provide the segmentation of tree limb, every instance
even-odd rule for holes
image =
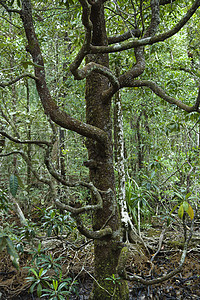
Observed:
[[[42,140],[44,141],[36,140],[27,140],[21,141],[20,139],[16,138],[15,138],[11,136],[7,133],[1,130],[0,131],[0,135],[1,135],[16,143],[21,144],[34,144],[39,146],[43,145],[50,146],[51,144],[51,142],[46,141]]]
[[[180,108],[189,113],[193,112],[197,112],[200,113],[199,105],[200,101],[200,87],[198,94],[197,99],[194,105],[193,106],[189,106],[185,104],[181,101],[170,96],[166,94],[166,92],[153,81],[149,80],[134,80],[131,82],[129,82],[129,85],[123,85],[126,83],[124,82],[121,87],[140,87],[145,86],[151,89],[155,94],[169,103],[175,105]]]
[[[192,6],[183,17],[172,29],[165,32],[152,37],[146,37],[139,40],[135,40],[122,44],[119,43],[115,45],[111,46],[96,46],[90,45],[90,52],[91,54],[100,53],[108,53],[119,52],[137,47],[141,46],[150,45],[154,44],[155,43],[161,42],[173,36],[174,35],[183,28],[183,27],[188,21],[200,6],[200,0],[196,0],[193,4]]]
[[[22,0],[22,5],[21,16],[23,23],[26,35],[28,42],[27,50],[31,55],[33,59],[35,73],[36,79],[36,87],[42,103],[46,115],[50,116],[52,121],[64,128],[71,130],[78,133],[83,136],[93,139],[101,143],[105,144],[108,138],[106,133],[102,130],[94,126],[87,124],[76,119],[67,114],[66,112],[61,110],[60,108],[52,98],[46,82],[44,63],[41,52],[38,40],[35,31],[33,23],[31,1],[29,0]],[[87,1],[80,1],[86,3],[86,2]],[[84,25],[86,22],[84,19]]]
[[[128,40],[128,39],[134,37],[132,36],[139,37],[140,37],[141,33],[142,32],[138,29],[134,29],[132,30],[131,30],[120,35],[116,35],[114,36],[108,37],[108,42],[109,46],[111,44],[118,43]]]
[[[90,239],[100,239],[106,236],[108,236],[112,235],[112,231],[111,227],[107,226],[103,229],[102,229],[95,231],[90,230],[83,225],[80,217],[78,216],[72,216],[75,218],[77,225],[78,230],[85,236]]]
[[[14,9],[9,8],[6,4],[5,1],[5,0],[1,0],[0,3],[6,10],[8,13],[12,13],[12,12],[20,14],[20,10]]]
[[[26,74],[23,74],[19,76],[14,79],[7,82],[0,82],[0,87],[6,88],[4,87],[9,86],[19,81],[23,78],[28,77],[32,79],[37,80],[37,79],[38,78],[33,75],[28,73],[24,73]]]

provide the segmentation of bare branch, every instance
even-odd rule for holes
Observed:
[[[10,13],[12,12],[20,14],[22,12],[20,10],[12,9],[7,6],[4,0],[1,0],[0,3],[6,10],[9,14]]]
[[[103,75],[107,77],[110,81],[113,86],[114,89],[119,89],[119,83],[117,77],[107,68],[106,67],[96,63],[92,62],[90,62],[84,67],[80,70],[77,70],[77,71],[79,75],[79,79],[83,79],[87,77],[93,72],[95,72]]]
[[[83,45],[80,50],[72,64],[70,65],[70,69],[75,78],[79,80],[82,79],[81,72],[78,68],[86,55],[89,53],[90,46],[92,35],[92,23],[90,20],[91,6],[88,2],[87,0],[79,0],[80,3],[82,7],[82,22],[85,27],[85,37]]]
[[[6,18],[2,16],[0,16],[0,18],[4,19],[4,20],[16,28],[20,30],[22,29],[22,28],[16,25]]]
[[[166,94],[166,92],[154,82],[149,80],[134,80],[131,82],[133,83],[129,82],[130,84],[128,85],[124,85],[125,88],[125,86],[130,87],[140,87],[145,86],[151,89],[155,94],[169,103],[175,105],[189,113],[193,112],[197,112],[200,113],[199,105],[200,99],[200,91],[199,91],[197,99],[194,105],[193,106],[189,106],[185,104],[181,101],[170,96]]]
[[[1,130],[0,131],[0,135],[1,135],[16,143],[21,144],[34,144],[39,146],[44,145],[50,146],[51,144],[51,143],[47,141],[33,140],[27,140],[21,141],[20,139],[16,138],[15,138],[11,136],[7,133]]]
[[[19,81],[23,78],[28,77],[32,79],[37,80],[37,79],[38,78],[33,75],[28,73],[24,73],[26,74],[23,74],[19,76],[14,79],[7,82],[0,82],[0,87],[6,88],[4,87],[9,86],[13,84],[14,84]]]
[[[51,188],[51,180],[45,178],[40,176],[32,167],[31,163],[29,159],[25,153],[23,152],[25,151],[20,150],[18,151],[13,151],[8,153],[2,154],[0,154],[0,157],[4,157],[12,155],[19,154],[29,166],[31,171],[37,180],[43,182],[45,184],[49,185]]]
[[[160,22],[159,9],[159,0],[151,0],[151,12],[152,10],[151,22],[149,26],[149,27],[144,35],[144,38],[148,37],[153,36],[156,34],[158,26]]]
[[[60,202],[57,198],[55,202],[58,207],[68,211],[72,213],[73,214],[77,215],[88,211],[92,211],[100,209],[104,208],[103,207],[103,203],[102,198],[99,192],[95,186],[91,183],[81,182],[78,182],[74,183],[68,183],[67,186],[74,187],[79,186],[83,186],[89,188],[92,193],[95,197],[97,201],[97,204],[93,205],[87,205],[83,207],[77,208],[75,208],[73,207]]]

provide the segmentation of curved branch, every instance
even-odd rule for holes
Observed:
[[[77,208],[75,208],[73,207],[60,202],[57,198],[55,201],[55,204],[60,208],[68,211],[75,215],[77,215],[85,212],[97,210],[103,208],[103,203],[102,198],[99,192],[95,186],[91,183],[81,182],[77,182],[73,184],[71,183],[70,182],[67,186],[70,184],[70,187],[74,186],[83,186],[89,188],[95,197],[97,201],[97,204],[95,205],[87,205],[83,207]]]
[[[79,0],[80,3],[82,7],[82,22],[85,27],[85,37],[83,45],[80,50],[72,64],[70,66],[70,70],[74,76],[75,79],[80,80],[82,79],[81,72],[82,74],[81,70],[78,70],[78,68],[86,55],[88,54],[92,37],[92,27],[93,27],[92,23],[90,19],[91,9],[91,5],[86,1],[88,0]]]
[[[38,78],[33,75],[28,73],[24,73],[26,74],[23,74],[19,76],[14,79],[7,82],[0,82],[0,87],[6,88],[4,87],[9,86],[19,81],[23,78],[28,77],[32,79],[37,80],[37,79]]]
[[[78,216],[72,216],[75,218],[77,225],[78,230],[85,236],[90,239],[100,239],[106,236],[110,236],[112,235],[112,231],[111,227],[108,226],[103,229],[97,230],[98,231],[93,231],[87,228],[83,225],[80,217]]]
[[[1,135],[16,143],[21,144],[34,144],[39,146],[44,145],[50,146],[51,144],[51,143],[47,141],[33,140],[26,140],[22,141],[17,138],[15,138],[11,136],[7,133],[1,130],[0,131],[0,135]]]
[[[25,153],[21,150],[17,151],[13,151],[5,154],[0,154],[0,157],[4,157],[17,154],[21,155],[21,156],[30,168],[31,171],[37,180],[42,182],[50,186],[51,188],[51,180],[47,179],[46,179],[43,177],[39,176],[37,172],[33,169],[29,159]]]
[[[118,52],[130,49],[141,46],[150,45],[155,44],[153,43],[161,42],[173,36],[174,35],[183,28],[183,27],[188,21],[200,6],[200,0],[196,0],[188,11],[178,23],[170,30],[152,37],[146,37],[140,40],[135,40],[122,44],[122,45],[119,43],[115,45],[111,46],[96,46],[90,45],[90,52],[91,54],[100,53],[107,53]]]
[[[108,42],[109,46],[111,44],[122,42],[128,40],[128,39],[133,37],[134,36],[138,38],[139,36],[140,38],[141,32],[139,29],[134,29],[132,30],[124,33],[124,34],[112,36],[110,37],[108,37]]]
[[[93,63],[95,62],[90,62],[84,67],[80,70],[77,70],[77,71],[79,75],[79,79],[83,79],[87,77],[93,72],[95,72],[103,75],[107,77],[110,81],[113,86],[114,89],[119,89],[119,85],[120,86],[117,78],[109,69],[104,66],[100,65],[102,64]]]
[[[200,101],[200,87],[198,94],[197,99],[194,105],[193,106],[189,106],[185,104],[181,101],[170,96],[166,94],[166,92],[154,82],[149,80],[134,80],[128,85],[123,85],[123,87],[140,87],[145,86],[151,89],[155,94],[169,103],[175,105],[189,113],[194,112],[198,112],[200,113],[199,105]]]
[[[86,137],[91,138],[101,143],[105,144],[108,138],[106,133],[102,130],[94,126],[87,124],[76,119],[67,114],[66,112],[61,110],[60,108],[52,98],[46,82],[44,63],[39,44],[35,31],[33,24],[32,13],[31,0],[22,0],[22,7],[21,16],[25,31],[28,42],[27,50],[31,55],[33,59],[35,73],[36,79],[36,87],[42,104],[46,115],[50,116],[51,120],[62,127],[76,132],[81,135]],[[86,3],[86,2],[87,1],[80,1]]]

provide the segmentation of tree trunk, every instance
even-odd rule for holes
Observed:
[[[129,299],[127,284],[124,282],[114,284],[109,280],[104,279],[117,273],[118,262],[122,247],[121,234],[121,227],[118,207],[116,202],[114,170],[113,165],[112,130],[111,111],[110,113],[111,103],[111,99],[107,99],[106,102],[103,101],[102,92],[108,88],[108,82],[107,78],[99,74],[95,73],[87,78],[86,85],[86,117],[87,123],[97,127],[105,131],[108,135],[107,143],[103,145],[91,139],[87,139],[87,145],[89,162],[94,162],[88,165],[90,169],[90,179],[97,188],[102,191],[103,204],[103,208],[94,213],[93,218],[93,230],[100,230],[104,225],[109,225],[113,231],[113,235],[94,242],[94,253],[95,259],[94,264],[96,281],[93,286],[93,290],[91,294],[91,299],[99,300],[106,299]],[[107,41],[104,17],[103,4],[92,5],[91,20],[93,24],[93,37],[92,41],[93,45],[106,45]],[[108,54],[97,54],[95,55],[88,55],[87,62],[94,62],[108,67],[109,63]]]

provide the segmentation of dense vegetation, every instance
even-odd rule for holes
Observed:
[[[90,299],[129,299],[128,282],[136,281],[146,285],[160,283],[174,276],[183,267],[194,225],[198,220],[199,196],[199,154],[200,140],[199,39],[199,11],[200,1],[143,0],[133,1],[73,0],[60,1],[48,0],[44,1],[34,0],[2,1],[0,3],[0,53],[1,57],[0,76],[0,250],[8,253],[15,267],[21,269],[19,259],[27,252],[26,274],[31,292],[49,299],[70,299],[71,295],[78,294],[77,276],[68,270],[64,273],[65,256],[56,253],[46,241],[73,245],[74,249],[80,249],[92,242],[94,255],[93,286]],[[139,243],[148,256],[154,255],[145,234],[157,221],[166,231],[173,223],[181,227],[184,242],[179,266],[174,270],[162,276],[149,279],[126,271],[126,265],[131,246]]]

